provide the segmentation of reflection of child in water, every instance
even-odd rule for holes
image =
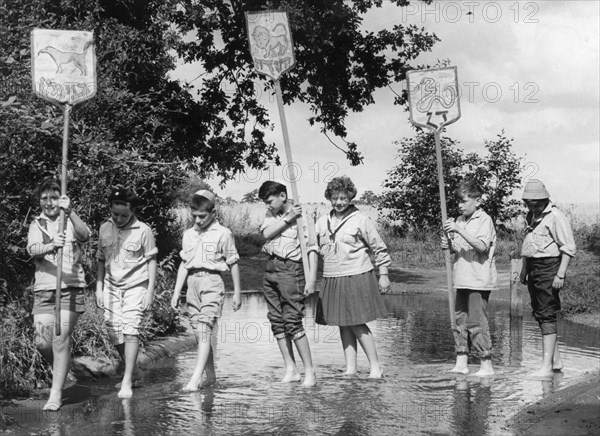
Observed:
[[[456,191],[459,201],[460,217],[456,220],[448,219],[444,225],[444,230],[451,234],[451,249],[454,256],[454,285],[456,289],[456,299],[455,303],[456,323],[454,335],[457,355],[455,367],[449,371],[468,374],[468,366],[469,338],[473,348],[477,351],[481,360],[480,369],[475,375],[480,376],[487,376],[495,374],[491,362],[491,340],[489,331],[487,309],[490,292],[497,288],[497,275],[494,255],[496,240],[496,232],[490,216],[480,209],[482,190],[472,181],[464,180]],[[449,248],[448,240],[442,236],[442,248]]]

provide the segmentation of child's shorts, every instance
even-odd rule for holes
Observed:
[[[201,270],[190,270],[187,281],[188,288],[186,296],[188,313],[187,315],[193,328],[197,329],[198,323],[202,323],[213,329],[221,314],[224,299],[225,287],[221,274],[217,272]]]
[[[61,310],[64,310],[77,313],[83,313],[85,310],[84,295],[84,288],[71,287],[61,289]],[[54,314],[55,306],[55,298],[56,292],[54,288],[50,290],[44,290],[34,291],[34,300],[32,314]]]
[[[124,335],[139,336],[139,329],[143,315],[142,306],[144,297],[147,291],[148,282],[146,281],[131,288],[123,289],[115,286],[107,282],[104,285],[104,318],[109,336],[113,344],[123,344],[125,341]]]

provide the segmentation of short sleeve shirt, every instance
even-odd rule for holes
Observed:
[[[300,244],[298,234],[298,228],[297,221],[288,226],[278,235],[267,241],[263,246],[262,251],[270,255],[274,255],[278,257],[295,261],[300,261],[302,258]],[[263,223],[260,228],[261,232],[271,225],[284,220],[284,214],[276,216],[268,209]],[[316,250],[315,240],[311,240],[309,231],[306,220],[303,220],[303,226],[304,238],[307,244],[308,251]]]
[[[573,234],[568,218],[550,202],[539,218],[534,223],[528,215],[528,225],[522,247],[521,256],[526,257],[540,258],[549,257],[557,257],[564,253],[572,257],[576,254],[576,246]]]
[[[482,210],[478,208],[467,221],[462,215],[456,220],[456,224],[481,241],[486,245],[487,249],[484,253],[480,253],[456,232],[452,232],[451,239],[452,247],[455,253],[454,268],[454,288],[461,289],[492,290],[497,289],[497,271],[495,261],[496,233],[492,218]]]
[[[198,230],[195,226],[185,231],[182,240],[182,249],[180,253],[184,267],[188,269],[192,269],[201,268],[221,272],[229,271],[229,266],[235,264],[239,259],[232,232],[227,228],[221,225],[215,220],[205,230]]]
[[[155,239],[151,229],[148,225],[134,218],[126,227],[120,228],[110,219],[100,226],[97,259],[105,262],[106,273],[105,280],[117,287],[127,289],[149,280],[148,261],[159,252],[155,244]]]
[[[66,224],[66,240],[63,249],[62,271],[61,278],[61,288],[72,287],[85,287],[86,284],[84,271],[81,262],[81,250],[80,241],[77,240],[71,220],[67,219]],[[27,249],[30,254],[32,253],[32,247],[37,244],[41,244],[45,245],[53,242],[59,230],[59,220],[51,220],[44,214],[43,213],[30,224],[28,235]],[[41,257],[35,257],[35,264],[36,268],[35,275],[34,291],[43,290],[56,289],[56,279],[57,257],[56,253],[49,253]]]

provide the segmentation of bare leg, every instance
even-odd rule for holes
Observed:
[[[191,378],[187,385],[181,389],[185,391],[196,391],[200,389],[201,378],[209,359],[209,355],[211,354],[211,330],[206,324],[198,323],[196,334],[198,342],[198,347],[197,358],[195,368]],[[213,363],[213,373],[214,371],[214,361]]]
[[[61,335],[58,337],[54,336],[54,315],[44,314],[34,316],[36,327],[36,342],[40,351],[46,360],[48,360],[52,367],[52,384],[50,394],[47,403],[44,405],[43,410],[52,411],[57,411],[61,407],[62,401],[62,392],[64,385],[70,366],[71,357],[70,338],[80,314],[61,309]]]
[[[449,372],[457,373],[466,374],[469,372],[467,362],[468,364],[468,355],[466,354],[457,354],[455,367],[448,371]]]
[[[216,383],[216,375],[214,363],[214,357],[212,344],[211,344],[207,361],[205,367],[205,371],[206,377],[202,380],[200,384],[200,388],[204,388],[212,385]]]
[[[379,362],[375,342],[372,334],[369,328],[366,324],[356,326],[352,326],[351,328],[354,335],[357,338],[367,357],[370,365],[370,371],[369,378],[380,378],[383,376],[383,372]]]
[[[305,377],[302,385],[306,387],[311,387],[316,385],[316,377],[313,365],[311,353],[309,343],[306,334],[294,341],[299,354],[301,358],[304,365]]]
[[[558,343],[558,341],[556,341],[555,349],[554,353],[553,362],[553,371],[557,372],[561,371],[564,366],[559,350]]]
[[[543,358],[541,368],[537,371],[531,374],[534,377],[547,377],[552,375],[553,371],[553,365],[554,355],[556,347],[556,342],[557,334],[551,334],[543,335],[542,338]]]
[[[125,363],[125,368],[120,390],[118,393],[118,398],[129,398],[133,396],[132,385],[133,387],[133,375],[136,364],[139,348],[139,340],[137,335],[124,335],[125,340],[124,344],[118,344],[116,347],[118,351]]]
[[[357,342],[356,337],[353,332],[351,327],[347,326],[339,326],[340,334],[346,362],[346,370],[345,375],[356,375],[357,371]]]
[[[277,343],[283,358],[285,367],[285,374],[281,381],[283,383],[288,383],[294,381],[299,381],[301,377],[297,369],[297,368],[293,352],[292,342],[290,338],[286,335],[285,337],[277,339]]]

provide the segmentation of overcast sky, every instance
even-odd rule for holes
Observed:
[[[465,151],[484,152],[484,140],[493,140],[502,129],[514,140],[514,152],[524,157],[526,178],[538,178],[544,181],[553,199],[561,203],[597,203],[600,197],[599,24],[599,1],[442,1],[427,5],[417,2],[407,8],[399,8],[387,2],[364,17],[364,28],[370,30],[389,28],[396,24],[417,24],[441,38],[430,53],[422,54],[417,64],[435,64],[438,59],[449,59],[458,69],[462,116],[460,120],[448,127],[446,135],[458,140]],[[298,185],[301,202],[322,201],[327,177],[346,174],[354,180],[360,193],[368,189],[379,194],[388,171],[400,162],[396,160],[397,148],[392,142],[414,134],[404,108],[393,105],[393,92],[382,88],[375,95],[375,103],[361,113],[351,115],[347,121],[348,141],[357,142],[364,157],[364,165],[351,167],[341,152],[333,147],[316,126],[312,128],[306,120],[310,115],[307,105],[295,104],[285,107],[294,160],[302,173]],[[238,200],[270,177],[283,178],[287,175],[280,166],[261,173],[252,170],[217,191],[222,197],[231,196]],[[279,143],[281,158],[286,162],[275,97],[263,94],[261,100],[269,110],[276,127],[265,139]],[[198,75],[199,65],[181,65],[173,77],[189,81]],[[399,92],[404,84],[400,83],[394,87]],[[217,181],[208,181],[217,188]]]

